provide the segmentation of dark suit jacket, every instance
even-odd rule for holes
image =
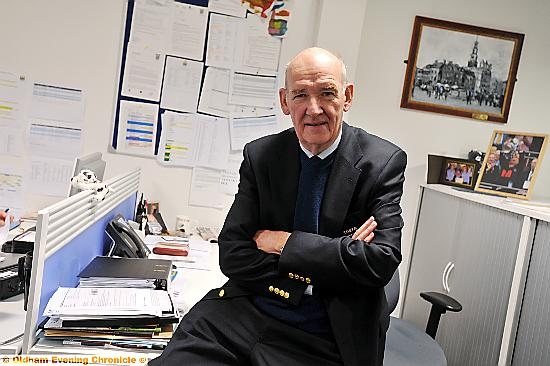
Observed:
[[[344,123],[342,136],[328,180],[319,218],[319,235],[292,230],[300,171],[299,144],[293,128],[246,144],[244,151],[244,160],[241,166],[239,189],[219,237],[220,265],[223,272],[230,279],[224,287],[226,296],[257,294],[293,304],[298,304],[308,284],[321,294],[326,306],[335,338],[345,365],[351,366],[379,365],[383,356],[383,349],[389,317],[383,286],[388,283],[401,260],[400,243],[403,223],[400,204],[407,156],[402,150],[387,141]],[[281,256],[259,251],[252,237],[259,229],[278,230],[292,232]],[[378,225],[373,242],[368,245],[361,241],[351,239],[348,235],[363,224],[372,214]]]

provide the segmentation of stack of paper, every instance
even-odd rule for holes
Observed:
[[[168,292],[145,289],[117,288],[58,288],[47,304],[43,316],[56,317],[70,316],[75,317],[100,316],[109,317],[145,315],[162,316],[163,313],[168,313],[172,312],[172,304]]]
[[[173,324],[178,322],[178,317],[175,312],[168,292],[149,289],[125,288],[59,288],[50,299],[44,311],[44,316],[50,317],[45,324],[43,336],[52,342],[56,341],[59,345],[98,346],[105,348],[126,348],[150,350],[160,350],[165,348],[173,333]]]

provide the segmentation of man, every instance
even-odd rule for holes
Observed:
[[[402,223],[400,203],[407,155],[393,144],[343,123],[343,113],[351,108],[354,86],[346,82],[345,66],[336,56],[321,48],[310,48],[299,53],[287,66],[285,85],[279,93],[282,111],[291,117],[294,128],[248,143],[244,149],[244,160],[241,166],[239,189],[219,237],[220,267],[229,280],[221,289],[211,291],[185,316],[164,353],[151,365],[333,365],[360,366],[382,364],[385,336],[389,321],[387,305],[383,288],[389,281],[401,260],[400,245]]]

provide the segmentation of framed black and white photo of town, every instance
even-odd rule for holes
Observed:
[[[514,132],[497,130],[492,133],[487,152],[485,156],[475,188],[476,191],[521,199],[527,200],[531,196],[537,175],[540,169],[548,138],[548,135],[523,132]]]
[[[503,123],[507,122],[524,36],[522,34],[474,26],[425,17],[416,16],[414,24],[401,102],[401,107],[472,118],[479,120],[498,122]]]

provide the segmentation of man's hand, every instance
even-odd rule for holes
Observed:
[[[7,212],[1,211],[0,214],[0,227],[3,227],[5,224],[9,214]],[[10,221],[13,220],[13,216],[10,215]]]
[[[279,231],[264,230],[260,230],[255,233],[253,240],[257,243],[257,248],[269,254],[280,254],[286,243],[288,238],[291,234],[289,232]]]
[[[352,236],[352,239],[357,240],[362,240],[366,242],[366,243],[370,243],[373,240],[374,236],[374,230],[376,229],[377,225],[376,220],[375,222],[374,217],[371,216],[360,228],[356,230]]]

